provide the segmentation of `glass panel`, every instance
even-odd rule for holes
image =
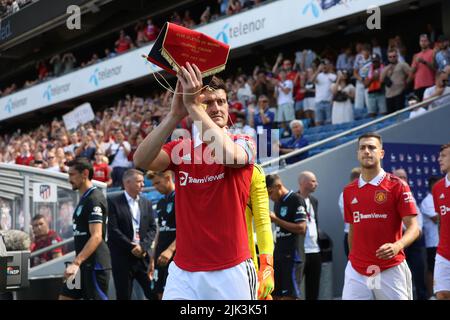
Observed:
[[[8,230],[12,229],[13,223],[13,217],[14,213],[12,209],[13,209],[13,203],[11,200],[0,197],[0,229],[3,230]]]

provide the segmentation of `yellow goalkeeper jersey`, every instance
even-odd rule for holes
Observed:
[[[266,185],[264,170],[258,164],[254,164],[251,183],[249,200],[246,209],[246,218],[249,246],[252,257],[256,270],[258,270],[258,260],[254,238],[253,226],[256,230],[256,235],[259,254],[268,254],[273,255],[274,245],[269,212],[269,198]]]

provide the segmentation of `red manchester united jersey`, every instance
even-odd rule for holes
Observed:
[[[177,229],[177,249],[174,261],[181,268],[188,271],[206,271],[226,269],[235,266],[250,257],[245,216],[245,210],[249,194],[253,165],[249,164],[241,168],[232,168],[219,164],[214,163],[209,147],[201,142],[195,146],[192,140],[188,139],[171,141],[162,148],[170,155],[171,163],[167,169],[175,172],[176,193],[175,198]],[[246,150],[252,158],[253,142],[246,136],[237,136],[231,135],[232,139]]]
[[[440,229],[439,242],[437,250],[437,253],[446,259],[450,261],[450,182],[446,176],[435,184],[432,191],[435,210],[440,216]]]
[[[400,264],[405,259],[404,251],[399,252],[396,256],[389,260],[383,260],[376,257],[376,252],[383,244],[397,242],[402,236],[402,218],[409,215],[416,215],[415,201],[408,185],[398,178],[382,170],[378,176],[368,183],[361,178],[352,182],[344,188],[344,200],[345,222],[353,224],[353,239],[349,259],[354,269],[361,274],[369,276],[378,271],[382,271]]]

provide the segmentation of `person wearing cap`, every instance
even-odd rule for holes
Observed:
[[[377,114],[380,115],[386,114],[387,110],[386,102],[385,98],[384,91],[381,80],[381,74],[384,68],[383,64],[381,62],[381,57],[377,54],[372,54],[372,61],[367,78],[364,79],[364,83],[368,91],[368,102],[367,109],[369,116],[375,117]]]
[[[398,48],[393,47],[388,50],[388,59],[389,63],[383,70],[381,74],[381,82],[384,84],[387,109],[387,113],[391,113],[401,109],[405,106],[405,91],[407,84],[408,77],[411,72],[411,67],[405,62],[400,62],[399,57]]]

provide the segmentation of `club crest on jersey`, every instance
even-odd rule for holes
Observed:
[[[173,203],[171,202],[167,204],[167,211],[168,213],[172,211],[173,207]]]
[[[82,205],[78,207],[76,211],[76,216],[79,216],[81,213],[83,206]]]
[[[377,191],[376,190],[374,199],[376,203],[381,204],[385,202],[386,202],[387,198],[387,192],[385,191]]]
[[[283,218],[284,217],[287,215],[287,207],[281,207],[280,210],[280,214]]]

